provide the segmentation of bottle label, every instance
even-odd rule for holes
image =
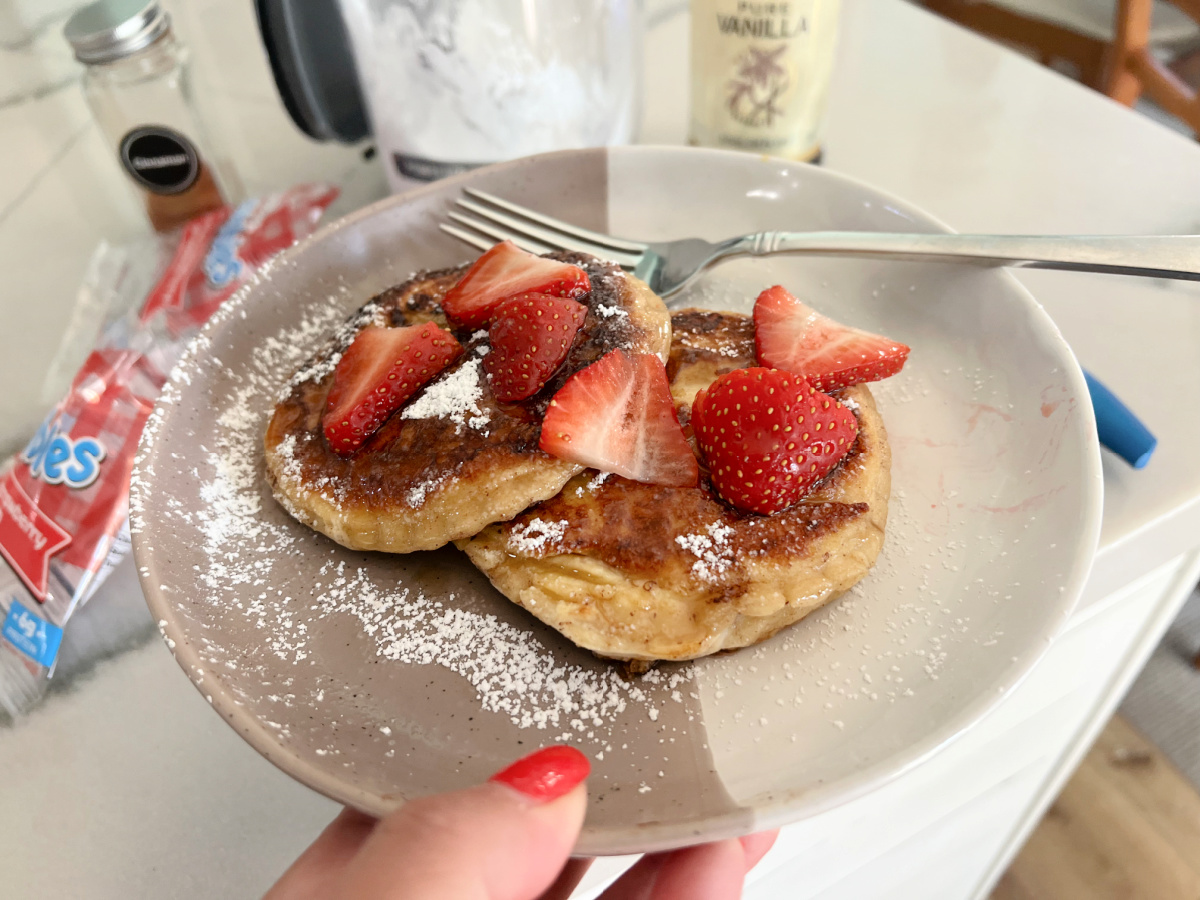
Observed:
[[[692,142],[796,158],[810,158],[819,151],[819,131],[833,58],[839,5],[837,0],[700,0],[692,5]]]
[[[184,192],[196,182],[200,169],[199,157],[195,148],[187,138],[177,132],[162,126],[144,126],[129,132],[119,144],[120,159],[125,169],[140,186],[156,194],[171,195]]]

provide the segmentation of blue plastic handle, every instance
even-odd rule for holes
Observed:
[[[1086,370],[1084,373],[1095,415],[1100,443],[1118,455],[1136,469],[1145,468],[1157,445],[1157,440],[1135,414],[1102,383]]]

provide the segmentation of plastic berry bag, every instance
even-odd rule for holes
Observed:
[[[66,623],[129,551],[128,494],[131,468],[141,432],[172,365],[207,318],[275,254],[312,232],[337,192],[326,186],[304,186],[198,216],[177,232],[125,248],[101,244],[88,270],[78,306],[87,313],[72,324],[55,364],[59,369],[77,359],[84,342],[94,343],[64,395],[23,450],[0,465],[0,706],[15,716],[37,700],[52,672]]]

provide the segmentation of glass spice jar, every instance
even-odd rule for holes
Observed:
[[[194,216],[239,200],[241,191],[234,173],[213,157],[211,141],[191,96],[186,48],[174,37],[169,17],[156,0],[102,0],[78,10],[65,24],[64,33],[78,60],[86,65],[83,81],[84,94],[100,129],[112,143],[122,168],[140,192],[152,227],[160,232],[175,228]]]

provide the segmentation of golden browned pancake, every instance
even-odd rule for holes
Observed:
[[[515,515],[531,504],[555,495],[582,466],[552,457],[538,449],[541,421],[550,399],[569,376],[616,348],[657,354],[665,360],[670,342],[670,320],[664,304],[646,285],[611,264],[580,255],[555,255],[586,269],[593,289],[578,299],[589,311],[562,366],[541,392],[520,403],[501,403],[494,398],[481,362],[487,351],[486,332],[455,332],[465,352],[399,410],[349,459],[334,454],[322,433],[321,420],[338,358],[359,331],[371,324],[408,325],[431,321],[448,328],[439,301],[464,273],[467,267],[418,275],[370,300],[290,382],[287,395],[278,403],[264,437],[267,473],[277,499],[294,517],[349,548],[398,552],[433,549]]]
[[[857,385],[833,394],[853,410],[860,428],[855,443],[838,467],[797,505],[768,517],[738,510],[720,501],[703,471],[699,488],[672,488],[643,484],[589,470],[571,479],[562,492],[508,522],[491,526],[458,544],[501,592],[579,645],[601,656],[624,660],[684,660],[756,643],[804,617],[859,581],[874,562],[882,546],[890,488],[890,454],[884,427],[867,386]],[[720,374],[755,364],[752,320],[738,314],[688,310],[674,314],[670,367],[673,395],[686,431],[693,397]]]

